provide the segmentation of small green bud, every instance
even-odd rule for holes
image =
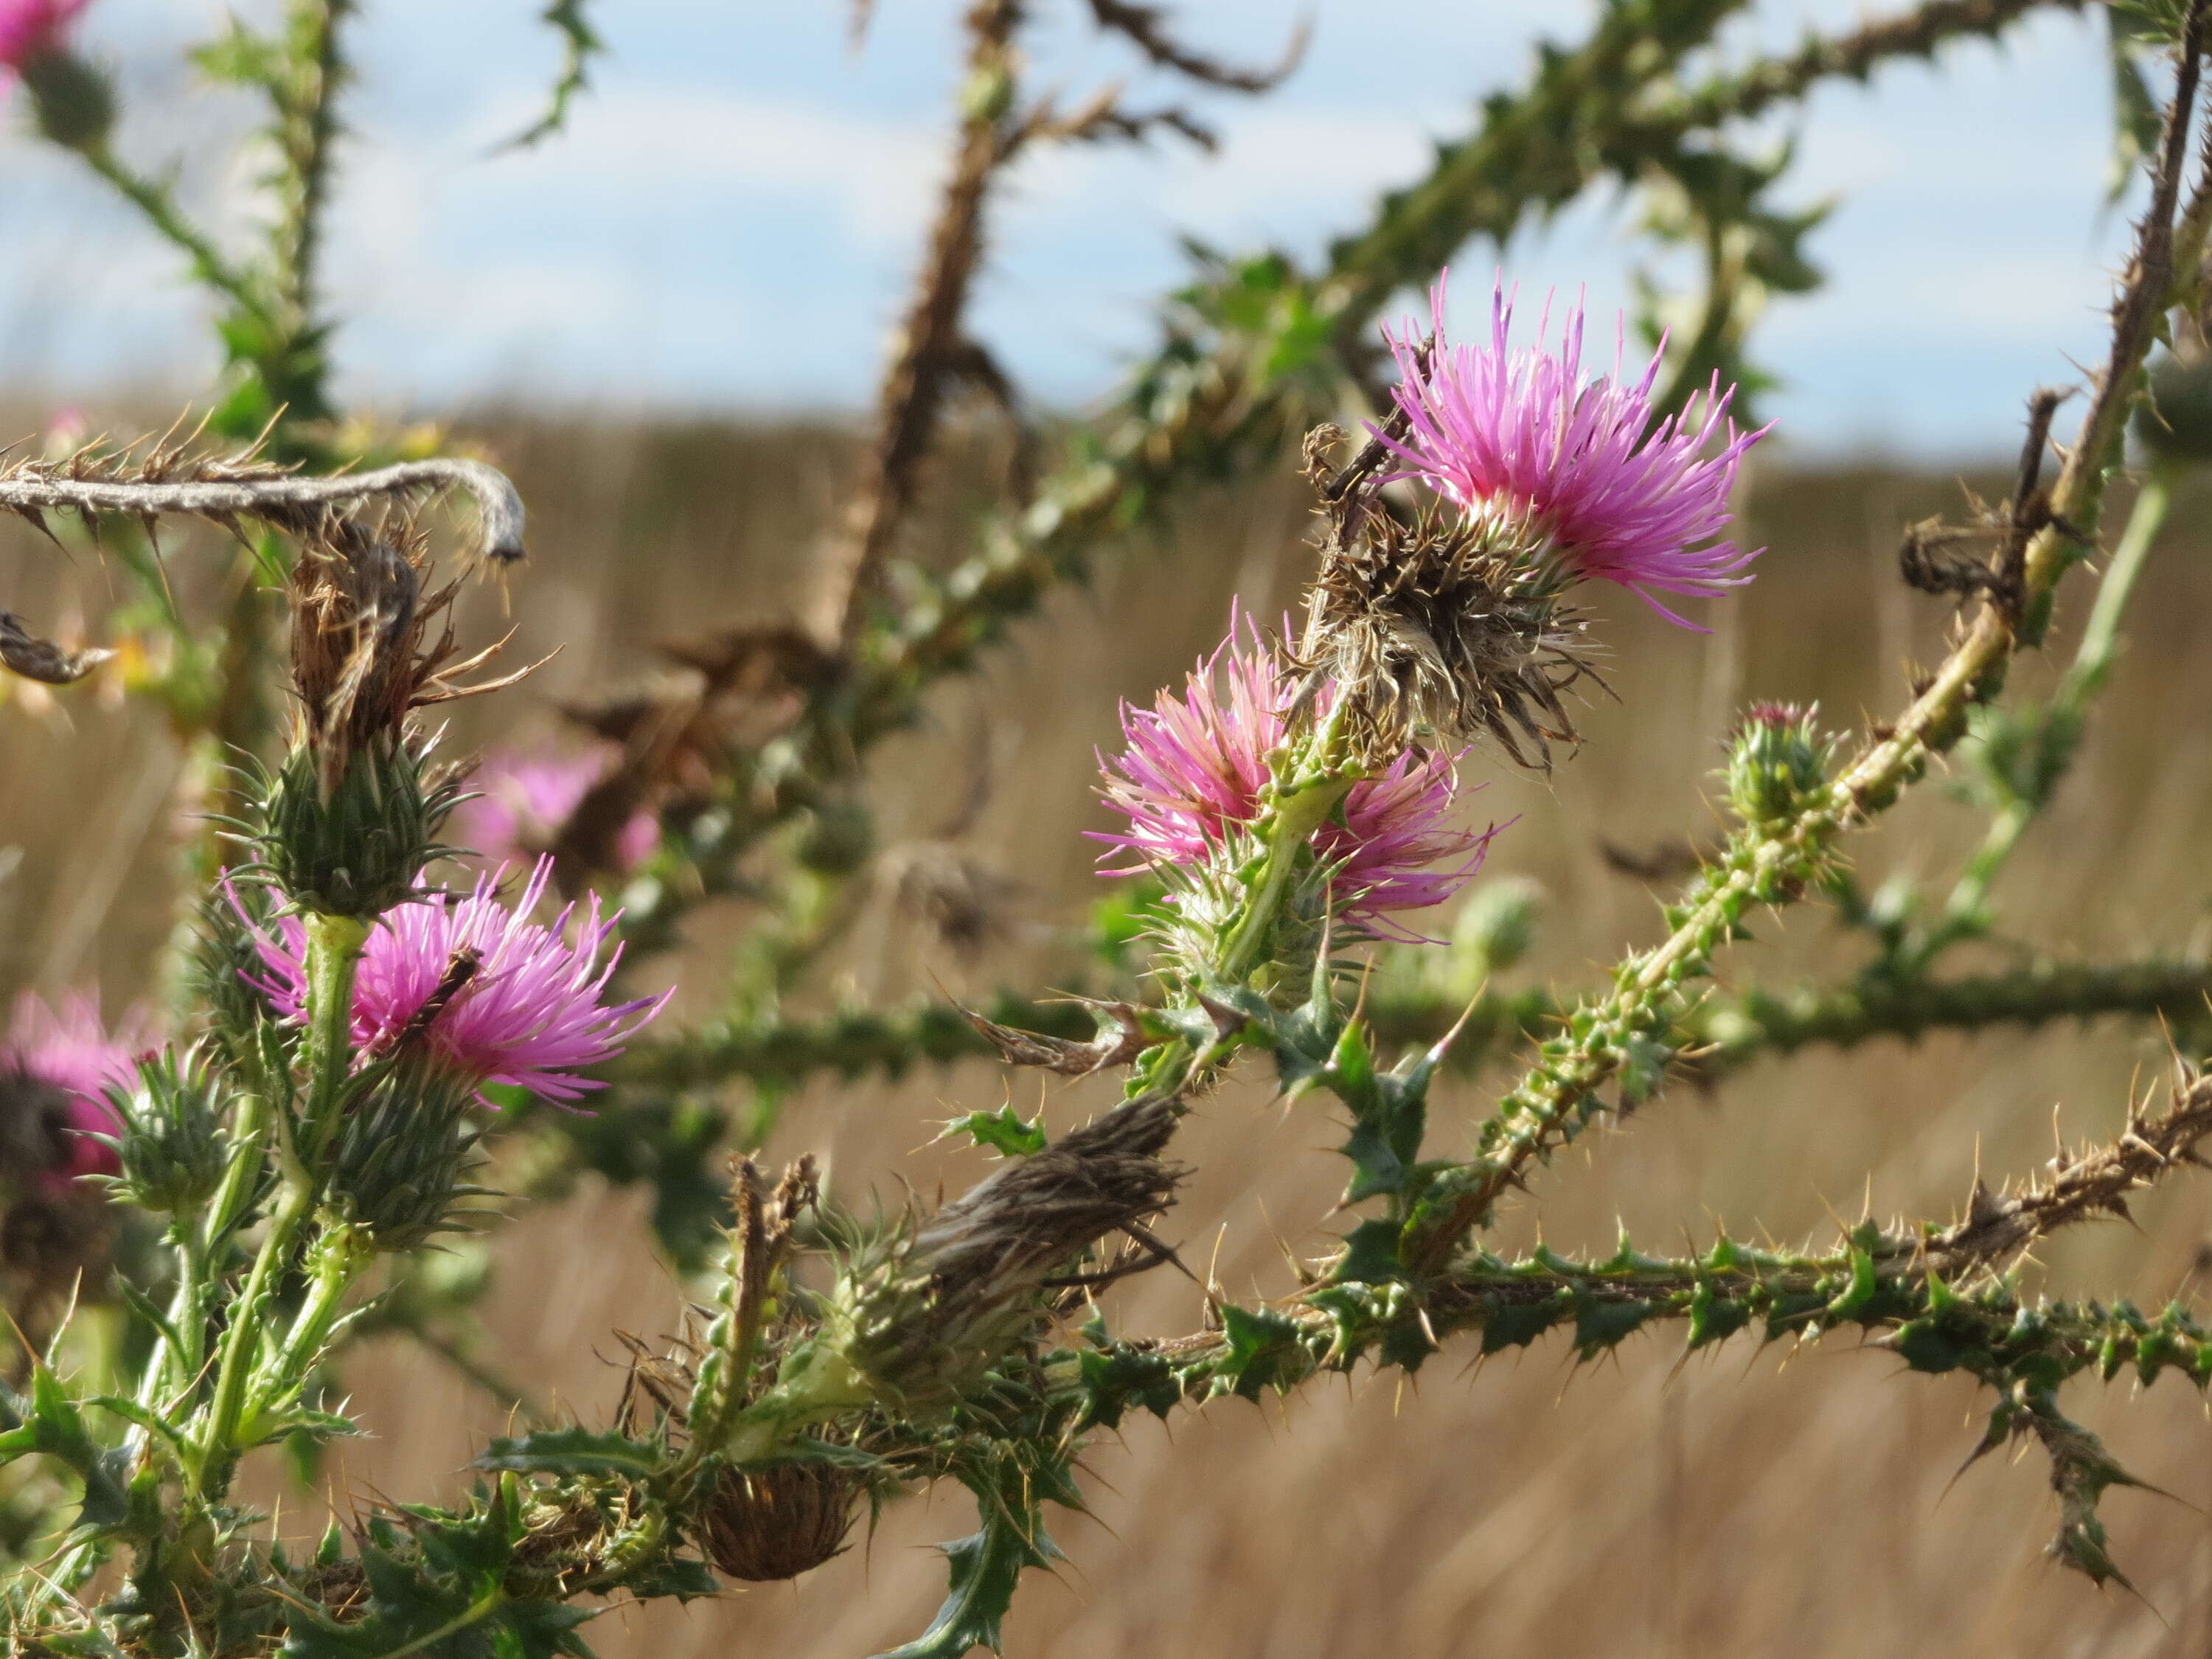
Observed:
[[[104,144],[113,125],[116,100],[105,72],[67,51],[50,50],[33,54],[22,63],[17,73],[29,95],[37,127],[50,141],[74,151],[90,152]]]
[[[222,1127],[226,1095],[208,1049],[197,1045],[179,1056],[166,1049],[137,1060],[136,1085],[111,1087],[107,1095],[120,1125],[113,1137],[120,1167],[113,1191],[119,1200],[150,1212],[188,1214],[205,1204],[222,1186],[229,1153]]]
[[[2137,442],[2158,461],[2199,465],[2212,459],[2212,359],[2188,362],[2169,355],[2161,357],[2149,370],[2149,398],[2137,407],[2133,430]]]
[[[826,874],[848,874],[860,869],[874,848],[874,818],[864,803],[856,799],[836,798],[819,803],[812,811],[795,853],[799,861],[806,869]]]
[[[1834,740],[1821,734],[1817,726],[1817,707],[1802,709],[1789,705],[1760,702],[1753,706],[1733,735],[1723,775],[1731,807],[1747,825],[1771,824],[1795,816],[1826,787]]]
[[[1454,981],[1468,981],[1468,994],[1492,974],[1508,969],[1523,958],[1533,944],[1542,890],[1538,883],[1525,878],[1507,878],[1480,883],[1461,908],[1453,926],[1449,949]]]
[[[222,1060],[250,1078],[260,1062],[262,1030],[273,1020],[269,1004],[251,981],[266,972],[255,942],[253,928],[267,929],[272,902],[268,887],[256,883],[234,884],[225,881],[204,897],[184,972],[191,1004],[206,1011],[207,1031]]]

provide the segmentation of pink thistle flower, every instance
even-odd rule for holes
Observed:
[[[526,920],[545,893],[553,870],[550,858],[540,858],[512,908],[500,902],[495,890],[505,867],[482,878],[467,896],[447,895],[400,907],[381,917],[367,941],[356,976],[351,1030],[356,1045],[370,1052],[396,1045],[427,1012],[428,1023],[418,1033],[428,1053],[476,1087],[511,1085],[564,1106],[605,1084],[573,1074],[613,1058],[665,1005],[673,991],[621,1004],[600,1001],[622,953],[605,950],[617,917],[602,918],[596,897],[589,901],[571,941],[565,934],[576,909],[572,904],[549,927]],[[304,1018],[307,980],[305,928],[296,917],[283,917],[257,935],[258,951],[271,976],[258,984],[282,1016]],[[431,1006],[473,952],[475,968],[440,1006]]]
[[[1689,627],[1649,590],[1709,598],[1751,579],[1740,573],[1756,556],[1718,538],[1731,521],[1728,501],[1742,455],[1771,428],[1741,433],[1727,415],[1735,388],[1723,392],[1717,374],[1708,391],[1655,426],[1652,397],[1664,344],[1634,385],[1621,380],[1619,344],[1613,377],[1583,378],[1581,359],[1584,319],[1579,305],[1568,312],[1559,352],[1546,349],[1549,305],[1534,346],[1509,349],[1512,303],[1501,282],[1493,295],[1492,338],[1488,345],[1449,344],[1444,330],[1445,280],[1431,290],[1435,349],[1425,365],[1413,330],[1384,335],[1402,371],[1394,398],[1410,427],[1403,441],[1383,437],[1407,470],[1477,517],[1546,545],[1578,576],[1628,586],[1668,619]]]
[[[149,1040],[142,1018],[127,1016],[112,1036],[105,1030],[95,999],[80,994],[65,998],[58,1011],[27,992],[16,1000],[7,1038],[0,1046],[0,1073],[12,1073],[44,1084],[68,1096],[68,1160],[57,1179],[65,1182],[84,1175],[120,1173],[115,1150],[89,1137],[119,1133],[122,1123],[104,1094],[109,1085],[131,1085],[136,1080],[134,1057]]]
[[[1201,866],[1234,828],[1255,819],[1271,775],[1267,757],[1286,740],[1293,687],[1246,617],[1233,615],[1230,635],[1188,678],[1182,696],[1163,690],[1150,710],[1122,705],[1122,727],[1127,747],[1118,757],[1100,757],[1107,804],[1130,821],[1127,832],[1091,832],[1091,837],[1134,856],[1136,862],[1105,873],[1130,874],[1154,866]],[[1419,938],[1383,921],[1385,913],[1431,907],[1455,895],[1479,870],[1496,824],[1480,833],[1443,827],[1459,793],[1454,756],[1409,748],[1381,775],[1352,785],[1338,815],[1315,832],[1316,855],[1334,867],[1330,885],[1335,915],[1350,922],[1408,939]],[[1247,625],[1246,643],[1237,641],[1238,621]]]
[[[606,774],[605,754],[532,757],[514,751],[494,751],[484,756],[470,783],[479,793],[455,809],[455,837],[492,865],[530,862],[546,851],[591,788]],[[625,824],[615,844],[618,872],[626,872],[643,862],[658,843],[660,825],[651,812],[638,812]]]
[[[27,62],[60,49],[68,27],[90,0],[0,0],[0,66],[20,72]]]

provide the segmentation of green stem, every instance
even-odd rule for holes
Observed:
[[[234,1460],[231,1454],[243,1414],[248,1376],[261,1334],[263,1316],[282,1273],[290,1259],[294,1241],[313,1208],[315,1193],[310,1185],[295,1182],[289,1186],[285,1200],[273,1216],[244,1288],[232,1306],[230,1321],[219,1358],[214,1393],[206,1413],[206,1428],[197,1438],[198,1468],[194,1472],[201,1500],[210,1504],[222,1498]]]
[[[240,1094],[232,1132],[232,1154],[222,1183],[207,1212],[201,1237],[203,1249],[211,1251],[239,1224],[264,1168],[272,1115],[266,1094],[258,1091]]]
[[[369,924],[359,918],[310,915],[306,920],[307,1002],[307,1096],[298,1138],[286,1144],[287,1190],[283,1202],[272,1217],[244,1289],[232,1308],[204,1434],[198,1438],[200,1494],[205,1501],[216,1502],[227,1485],[237,1431],[246,1412],[247,1384],[265,1309],[292,1256],[295,1243],[317,1199],[320,1155],[333,1129],[351,1058],[350,1018],[355,975]]]
[[[311,915],[306,920],[308,1019],[306,1055],[309,1080],[298,1141],[309,1173],[315,1172],[337,1124],[339,1100],[350,1073],[353,989],[359,958],[369,930],[370,922],[357,917]]]
[[[2146,477],[2121,538],[2100,582],[2074,660],[2063,678],[2054,702],[2078,709],[2100,693],[2117,658],[2124,613],[2152,550],[2167,520],[2181,468],[2174,462],[2161,460],[2152,466]]]
[[[1946,899],[1942,916],[1902,965],[1909,975],[1924,973],[1949,946],[1987,931],[1990,891],[2028,830],[2047,805],[2079,747],[2087,708],[2103,690],[2118,656],[2126,610],[2168,516],[2179,468],[2162,460],[2148,475],[2096,593],[2076,653],[2041,715],[2035,739],[2044,746],[2036,766],[2033,793],[2008,799],[1995,811],[1986,834]]]
[[[134,173],[103,143],[78,151],[91,168],[137,208],[156,231],[190,258],[195,277],[249,315],[267,322],[270,319],[266,301],[243,272],[231,264],[212,241],[186,219],[168,189]]]

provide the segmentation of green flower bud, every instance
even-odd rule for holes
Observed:
[[[307,744],[296,747],[278,770],[261,780],[258,836],[263,864],[289,899],[308,912],[368,920],[419,895],[423,867],[449,850],[437,837],[444,820],[460,796],[460,787],[447,770],[429,765],[429,742],[373,742],[353,753],[326,788],[319,756]]]
[[[1834,740],[1821,734],[1817,726],[1817,707],[1802,709],[1789,705],[1760,703],[1754,704],[1734,733],[1723,775],[1730,804],[1741,820],[1752,825],[1773,823],[1794,816],[1826,786]]]
[[[466,1182],[481,1129],[470,1115],[475,1091],[470,1080],[447,1073],[427,1054],[414,1051],[372,1065],[351,1083],[327,1158],[331,1205],[368,1235],[378,1250],[400,1252],[417,1249],[438,1234],[463,1229],[471,1199],[489,1195],[489,1189]]]
[[[826,874],[847,874],[857,871],[866,860],[874,847],[874,819],[864,803],[854,799],[832,799],[816,805],[796,849],[797,860],[807,869]]]
[[[2212,459],[2212,359],[2188,362],[2169,355],[2160,357],[2149,372],[2149,399],[2138,406],[2134,420],[2134,434],[2138,443],[2157,460],[2199,465]]]
[[[1459,911],[1452,930],[1449,948],[1455,969],[1464,964],[1476,981],[1520,962],[1533,944],[1541,890],[1537,883],[1522,877],[1486,882],[1476,887]]]
[[[18,74],[30,98],[33,116],[41,133],[58,145],[82,152],[93,151],[106,143],[115,118],[115,100],[107,76],[95,66],[66,51],[51,50],[33,54],[21,64]]]
[[[110,1087],[107,1095],[120,1125],[112,1139],[121,1169],[112,1189],[117,1199],[150,1212],[189,1214],[204,1205],[222,1186],[230,1152],[222,1127],[227,1095],[208,1048],[197,1044],[180,1056],[166,1049],[137,1060],[135,1087]]]

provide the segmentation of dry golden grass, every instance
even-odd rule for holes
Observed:
[[[1944,1490],[1978,1431],[1974,1390],[1838,1341],[1790,1359],[1732,1346],[1680,1367],[1664,1333],[1571,1373],[1556,1341],[1470,1371],[1471,1350],[1448,1352],[1407,1387],[1390,1376],[1138,1425],[1091,1456],[1095,1516],[1056,1528],[1072,1565],[1024,1589],[1008,1650],[1030,1656],[1587,1655],[2200,1655],[2212,1646],[2212,1431],[2179,1382],[2142,1400],[2084,1387],[2075,1406],[2137,1472],[2187,1502],[2118,1492],[2106,1504],[2119,1555],[2143,1593],[2099,1592],[2041,1559],[2052,1517],[2039,1465],[1990,1461]],[[1898,524],[1956,501],[1944,480],[1765,472],[1752,483],[1753,532],[1773,544],[1757,584],[1695,637],[1607,599],[1616,704],[1590,708],[1586,749],[1551,781],[1500,773],[1476,804],[1520,823],[1497,842],[1491,872],[1533,876],[1548,895],[1542,949],[1522,972],[1571,990],[1656,929],[1656,906],[1599,857],[1601,836],[1635,847],[1708,829],[1705,779],[1730,710],[1751,696],[1820,700],[1843,723],[1899,702],[1906,659],[1935,655],[1945,608],[1899,589],[1888,562]],[[1563,1158],[1506,1224],[1512,1240],[1607,1247],[1620,1220],[1650,1249],[1705,1239],[1714,1221],[1794,1241],[1861,1208],[1945,1214],[1974,1172],[2027,1172],[2050,1154],[2054,1118],[2074,1137],[2114,1127],[2128,1088],[2163,1054],[2156,1033],[2105,1026],[1808,1055],[1746,1071],[1710,1098],[1685,1089]],[[1305,572],[1298,500],[1274,485],[1199,503],[1162,548],[1133,547],[1090,592],[1065,593],[975,680],[941,688],[930,726],[888,746],[878,769],[886,841],[939,834],[980,756],[994,790],[963,845],[1022,884],[1024,939],[994,963],[968,966],[872,918],[836,975],[871,996],[1047,971],[1052,939],[1090,891],[1091,748],[1110,736],[1116,697],[1149,695],[1219,634],[1232,591],[1270,614]],[[735,612],[785,607],[835,491],[838,445],[817,433],[563,431],[510,422],[496,440],[532,505],[536,566],[516,588],[517,651],[567,647],[532,688],[465,711],[465,742],[550,731],[552,700],[634,664],[638,644]],[[2193,496],[2141,595],[2134,640],[2077,770],[2002,886],[2011,928],[2038,945],[2108,952],[2188,946],[2205,923],[2212,813],[2212,548]],[[58,988],[95,971],[114,1003],[137,993],[168,921],[159,896],[169,775],[163,736],[142,713],[76,702],[0,708],[0,845],[22,844],[24,866],[0,888],[0,983]],[[618,1389],[611,1331],[669,1329],[681,1292],[649,1250],[638,1194],[596,1190],[519,1217],[498,1236],[484,1352],[589,1421],[602,1420]],[[872,1540],[799,1583],[689,1607],[613,1613],[592,1634],[607,1654],[856,1659],[918,1631],[942,1592],[940,1561],[919,1546],[972,1528],[955,1493],[891,1510]],[[1235,1295],[1284,1288],[1282,1247],[1314,1248],[1341,1180],[1331,1125],[1244,1085],[1210,1100],[1178,1145],[1198,1172],[1169,1231]],[[769,1152],[819,1152],[844,1194],[972,1179],[981,1158],[921,1146],[953,1110],[998,1104],[1009,1084],[974,1065],[896,1086],[811,1087],[790,1103]],[[337,1496],[449,1492],[498,1409],[420,1352],[390,1344],[356,1354],[349,1377],[374,1436],[332,1468]],[[2195,1178],[2052,1251],[2055,1279],[2161,1303],[2195,1273],[2211,1188]],[[1935,782],[1853,849],[1869,880],[1900,868],[1941,880],[1978,826]],[[1762,923],[1724,971],[1784,975],[1856,959],[1826,915],[1810,906]],[[11,605],[52,620],[101,577],[9,532],[0,581]],[[1194,1287],[1164,1272],[1115,1291],[1118,1327],[1179,1331],[1198,1320]],[[1437,1114],[1444,1147],[1471,1131],[1497,1079],[1455,1085]],[[698,931],[686,978],[705,986],[738,915]],[[1079,1089],[1047,1097],[1062,1127],[1098,1097]],[[322,1499],[292,1495],[286,1530],[319,1524]]]

